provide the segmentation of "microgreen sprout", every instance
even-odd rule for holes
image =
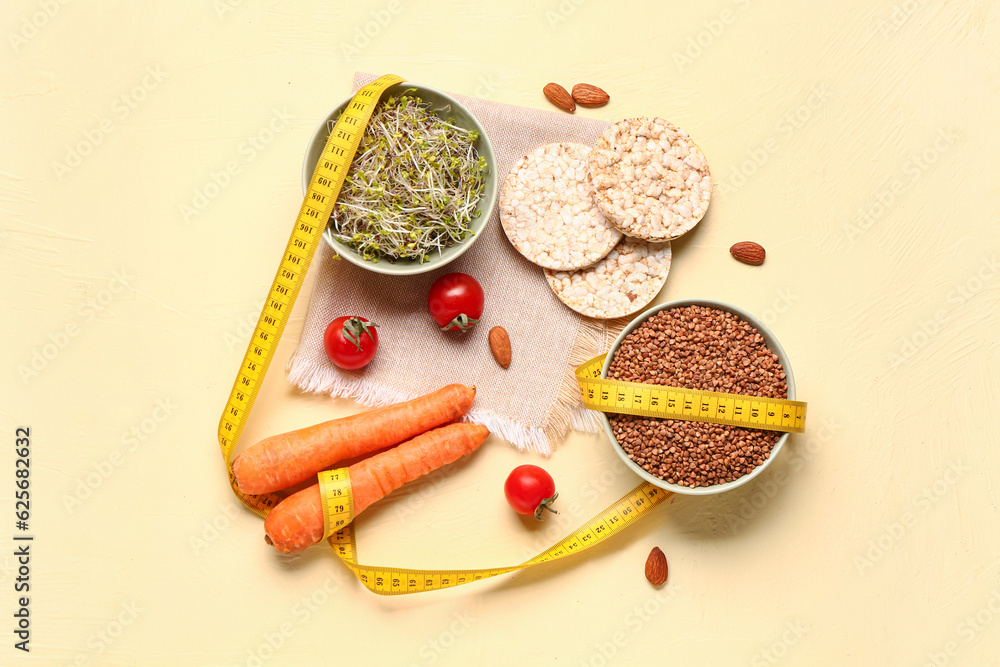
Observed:
[[[452,119],[443,120],[409,90],[400,95],[387,97],[376,109],[366,129],[335,206],[330,225],[334,238],[351,247],[368,261],[407,259],[428,262],[433,254],[474,234],[469,222],[480,213],[477,206],[483,191],[488,170],[486,160],[474,149],[479,133],[456,126]]]

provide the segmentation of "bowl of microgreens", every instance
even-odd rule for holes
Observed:
[[[389,87],[383,94],[362,137],[323,237],[339,256],[366,269],[385,274],[410,275],[434,270],[462,255],[480,235],[494,209],[499,190],[495,153],[482,126],[468,110],[447,94],[425,86],[406,82]],[[313,133],[303,165],[303,187],[306,191],[314,170],[335,123],[352,98],[347,98],[331,110]]]

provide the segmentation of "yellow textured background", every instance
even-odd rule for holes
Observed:
[[[716,0],[706,3],[604,3],[588,1],[294,3],[226,0],[178,3],[17,1],[0,9],[0,350],[0,618],[0,664],[81,665],[546,665],[663,664],[692,665],[996,665],[1000,642],[1000,534],[997,510],[997,310],[1000,288],[997,2],[811,3]],[[705,151],[717,183],[709,217],[674,247],[673,269],[659,300],[701,296],[733,302],[763,317],[791,355],[800,397],[809,402],[808,433],[794,437],[766,476],[724,497],[678,499],[614,540],[573,560],[448,591],[388,600],[364,591],[324,547],[283,559],[263,545],[261,522],[230,495],[215,437],[216,424],[299,205],[301,155],[318,120],[349,91],[353,71],[392,72],[443,90],[543,109],[543,84],[589,82],[609,90],[611,104],[579,114],[613,120],[632,115],[661,115],[687,129]],[[516,562],[554,541],[634,485],[602,437],[572,434],[548,461],[535,460],[494,439],[472,460],[401,492],[366,515],[359,529],[363,561],[418,567],[484,566]],[[249,439],[360,409],[350,401],[301,396],[283,381],[283,365],[302,326],[306,284],[245,437]],[[14,430],[32,427],[31,654],[14,650]],[[506,508],[501,489],[507,470],[526,461],[544,464],[558,481],[562,514],[539,526],[524,525]],[[654,544],[668,555],[670,582],[658,593],[643,579],[643,561]],[[728,246],[749,238],[768,248],[767,264],[753,269],[730,259]]]

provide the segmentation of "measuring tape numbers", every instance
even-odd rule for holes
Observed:
[[[747,428],[799,433],[804,432],[807,403],[801,401],[742,395],[605,379],[600,376],[607,355],[598,355],[577,368],[576,375],[584,407],[597,411],[657,418],[699,421]]]

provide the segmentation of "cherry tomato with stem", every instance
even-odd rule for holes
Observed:
[[[551,507],[552,502],[558,497],[553,479],[544,469],[534,465],[527,464],[516,467],[508,476],[504,486],[505,497],[512,508],[521,515],[533,515],[537,520],[542,520],[545,511],[558,512]]]
[[[324,348],[331,361],[337,366],[346,370],[353,370],[361,368],[371,362],[375,355],[379,345],[378,333],[375,329],[378,325],[364,318],[356,316],[343,316],[335,319],[329,324],[324,333]]]
[[[482,315],[484,308],[485,296],[482,287],[476,279],[468,274],[454,272],[440,276],[431,286],[428,298],[428,308],[432,317],[443,331],[459,330],[465,332],[477,323]]]

